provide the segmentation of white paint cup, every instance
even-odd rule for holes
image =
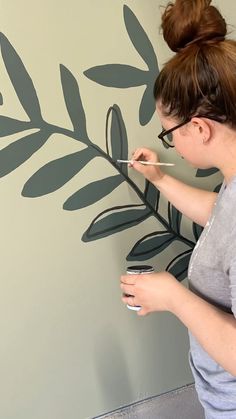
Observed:
[[[135,275],[149,274],[154,272],[154,268],[152,266],[148,265],[135,265],[127,267],[126,273],[128,274]],[[134,311],[139,311],[141,308],[141,306],[131,306],[127,304],[127,308]],[[126,293],[126,296],[130,296],[132,295],[127,295]]]

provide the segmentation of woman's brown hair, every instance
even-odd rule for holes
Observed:
[[[173,3],[169,3],[162,17],[162,28],[164,38],[171,50],[176,52],[175,56],[167,62],[157,78],[154,88],[154,96],[156,100],[161,102],[163,112],[166,116],[170,116],[183,121],[196,114],[212,117],[223,122],[228,122],[231,126],[236,127],[236,42],[232,40],[226,40],[227,28],[226,22],[216,7],[210,5],[211,0],[177,0]]]

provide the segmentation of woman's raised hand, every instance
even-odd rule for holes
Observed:
[[[139,172],[148,180],[153,183],[156,181],[160,180],[164,175],[165,174],[161,171],[159,166],[146,165],[142,165],[144,164],[138,162],[139,160],[144,161],[148,161],[153,162],[155,163],[159,161],[156,152],[153,151],[147,148],[138,148],[133,152],[132,156],[132,160],[133,162],[131,166],[132,167]]]

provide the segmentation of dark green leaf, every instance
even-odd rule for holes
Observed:
[[[222,183],[218,184],[214,189],[214,192],[219,193],[220,190],[222,186]]]
[[[39,149],[40,149],[50,136],[51,132],[44,130],[39,131],[26,136],[12,143],[6,147],[0,150],[0,178],[8,174],[19,166],[27,160]]]
[[[156,211],[158,210],[158,206],[160,197],[160,193],[158,189],[150,182],[146,180],[145,190],[144,193],[144,197],[145,199],[154,209]]]
[[[179,255],[172,261],[167,270],[173,275],[180,281],[185,279],[187,275],[188,268],[189,262],[191,255],[190,251],[187,251]]]
[[[207,177],[218,172],[220,170],[216,168],[211,168],[209,169],[198,169],[196,173],[196,177]]]
[[[128,159],[128,142],[126,128],[122,116],[120,109],[115,103],[109,110],[107,115],[106,126],[106,144],[107,152],[114,160],[121,159]],[[109,150],[109,145],[108,124],[110,115],[112,115],[110,134],[111,154]],[[127,174],[128,169],[126,165],[124,168],[125,173]]]
[[[139,110],[139,120],[141,125],[143,126],[149,123],[154,113],[155,113],[156,107],[155,101],[153,95],[153,87],[150,85],[148,85],[143,95]]]
[[[203,230],[203,227],[193,222],[192,229],[193,227],[193,233],[196,241],[198,241],[199,238]]]
[[[149,259],[155,256],[160,253],[168,247],[175,239],[175,235],[165,232],[159,231],[150,234],[144,237],[136,243],[127,257],[127,260],[144,260]]]
[[[29,122],[22,121],[13,119],[5,116],[0,116],[0,137],[2,137],[14,134],[18,132],[21,132],[28,129],[32,128],[32,124]]]
[[[87,140],[88,138],[87,130],[86,125],[86,118],[83,106],[81,99],[79,87],[77,82],[75,78],[71,72],[64,66],[60,64],[61,79],[63,92],[67,110],[69,115],[75,132],[79,133],[80,137],[80,141]]]
[[[91,80],[97,83],[107,87],[123,88],[127,88],[131,87],[138,86],[145,84],[147,77],[146,72],[134,67],[128,65],[116,64],[108,64],[106,65],[97,66],[85,71],[84,75]]]
[[[16,93],[25,111],[31,120],[37,122],[41,122],[42,120],[41,112],[39,103],[36,91],[31,78],[28,73],[21,59],[18,55],[13,47],[5,36],[1,33],[0,43],[1,41],[1,51],[5,66],[7,71]]]
[[[69,181],[74,176],[91,160],[96,157],[96,153],[93,148],[87,148],[83,150],[60,158],[50,162],[45,165],[36,172],[26,183],[23,188],[22,195],[28,197],[37,197],[45,195],[49,193],[53,192],[61,187]]]
[[[127,31],[132,42],[135,48],[139,54],[145,62],[149,68],[155,70],[156,74],[158,74],[158,65],[156,55],[154,51],[153,47],[146,33],[143,28],[140,24],[137,18],[128,6],[124,5],[124,18]]]
[[[106,210],[100,214],[94,219],[82,238],[83,242],[88,242],[106,237],[135,226],[149,217],[151,213],[145,208],[141,208],[144,205],[127,205],[125,206],[115,207]],[[136,208],[141,207],[138,209]]]
[[[174,232],[176,232],[178,235],[180,232],[180,228],[182,217],[182,216],[181,212],[177,210],[174,206],[171,206],[171,226]]]
[[[106,196],[110,193],[121,184],[124,180],[123,176],[119,175],[115,175],[104,179],[93,182],[89,184],[82,188],[70,197],[63,205],[63,209],[71,211],[80,209],[93,204]]]

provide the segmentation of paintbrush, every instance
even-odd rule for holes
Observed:
[[[120,163],[131,164],[131,165],[136,161],[144,165],[163,166],[173,166],[176,164],[172,163],[156,162],[147,161],[135,160],[122,160],[118,159],[117,162]]]

